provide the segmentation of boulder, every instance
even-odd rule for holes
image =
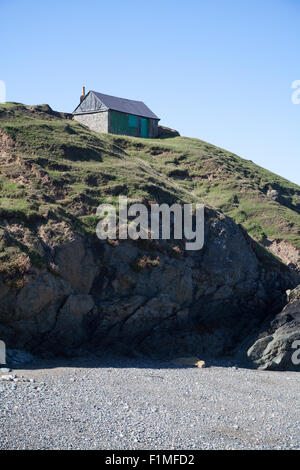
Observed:
[[[274,189],[270,188],[267,192],[267,196],[275,201],[278,201],[279,195],[278,191]]]
[[[259,338],[249,349],[247,354],[251,361],[260,369],[277,370],[295,370],[300,371],[300,285],[295,289],[288,292],[288,303],[284,308],[281,313],[277,315],[270,325],[269,329],[265,332],[263,337]]]
[[[172,129],[168,127],[158,125],[158,137],[161,138],[167,138],[180,136],[180,133],[176,130]]]

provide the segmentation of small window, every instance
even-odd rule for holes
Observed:
[[[129,122],[128,120],[129,127],[137,128],[138,126],[138,117],[134,115],[129,115]]]

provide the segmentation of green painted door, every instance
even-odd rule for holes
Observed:
[[[141,118],[141,137],[147,138],[148,136],[148,119],[144,118]]]

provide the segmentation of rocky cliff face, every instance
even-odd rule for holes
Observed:
[[[196,354],[214,357],[234,351],[248,335],[259,328],[265,317],[283,305],[285,289],[295,282],[284,265],[270,258],[229,218],[210,209],[206,209],[205,247],[199,252],[186,252],[180,243],[162,241],[112,242],[101,241],[91,236],[83,238],[69,231],[67,240],[60,244],[52,239],[51,221],[38,227],[38,238],[40,254],[47,260],[47,267],[29,266],[24,275],[23,285],[19,286],[2,281],[0,285],[0,336],[10,348],[24,348],[34,353],[77,354],[85,350],[101,351],[111,347],[119,351],[140,351],[147,354],[168,357],[178,354]]]

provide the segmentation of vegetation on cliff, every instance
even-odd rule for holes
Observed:
[[[70,230],[79,234],[94,233],[96,224],[95,212],[98,205],[103,202],[116,203],[119,195],[126,195],[132,201],[153,202],[198,202],[221,210],[243,226],[253,238],[262,243],[266,238],[283,240],[291,244],[296,250],[300,250],[300,187],[236,155],[197,139],[181,137],[150,140],[121,136],[96,134],[71,119],[69,115],[52,111],[48,105],[28,106],[16,103],[0,104],[0,157],[1,161],[0,180],[0,271],[8,278],[15,278],[18,265],[21,272],[25,270],[28,258],[34,264],[41,265],[44,261],[38,244],[42,242],[41,230],[51,237],[53,245],[68,239]]]

